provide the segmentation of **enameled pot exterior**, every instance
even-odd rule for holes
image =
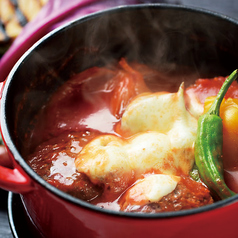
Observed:
[[[158,218],[152,217],[148,218],[138,217],[139,218],[132,217],[113,215],[93,211],[89,209],[80,207],[78,205],[65,201],[51,193],[37,184],[37,189],[34,193],[30,193],[23,196],[23,200],[28,212],[38,228],[42,233],[42,237],[78,237],[87,238],[91,237],[104,238],[109,238],[113,237],[118,238],[124,237],[127,238],[136,237],[141,238],[148,237],[153,238],[182,237],[187,238],[215,237],[219,238],[226,237],[237,237],[237,232],[236,225],[238,217],[238,203],[232,203],[228,206],[222,207],[209,211],[196,214],[163,218]]]
[[[238,22],[212,13],[179,6],[154,4],[122,7],[99,13],[94,14],[70,23],[52,32],[44,37],[25,53],[12,70],[5,84],[1,102],[1,123],[3,137],[13,164],[13,168],[0,167],[0,187],[11,191],[20,193],[26,212],[42,237],[81,237],[85,238],[138,237],[206,237],[210,236],[219,237],[237,237],[236,222],[238,218],[238,207],[237,196],[197,209],[173,213],[155,214],[128,214],[102,210],[68,195],[51,186],[38,176],[27,164],[24,159],[29,149],[25,142],[27,133],[31,129],[32,121],[38,110],[45,104],[52,93],[69,78],[72,73],[76,73],[95,65],[102,66],[124,57],[144,63],[159,70],[165,74],[171,76],[171,80],[161,86],[161,90],[172,90],[178,87],[183,80],[188,85],[200,77],[213,77],[219,75],[227,75],[238,65]]]

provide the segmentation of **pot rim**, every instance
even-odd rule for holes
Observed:
[[[230,205],[238,201],[238,194],[225,200],[215,202],[215,203],[197,208],[173,212],[153,213],[154,214],[140,213],[135,213],[115,211],[107,209],[103,209],[65,193],[48,183],[36,173],[31,168],[25,161],[18,151],[14,143],[8,130],[8,126],[6,120],[6,100],[9,88],[16,72],[22,63],[40,44],[44,42],[53,35],[54,35],[66,28],[75,24],[78,24],[105,14],[112,14],[116,12],[131,11],[139,9],[154,8],[179,10],[195,12],[195,13],[207,15],[228,21],[238,26],[238,21],[230,17],[213,11],[200,8],[183,5],[168,4],[160,3],[151,3],[149,4],[125,5],[119,6],[89,14],[89,15],[72,20],[53,30],[44,36],[31,46],[19,59],[10,72],[5,82],[2,94],[1,103],[1,132],[6,145],[13,156],[15,161],[17,161],[26,173],[35,181],[58,197],[73,204],[89,210],[107,215],[128,218],[142,218],[151,219],[174,218],[182,216],[193,215],[220,208]]]

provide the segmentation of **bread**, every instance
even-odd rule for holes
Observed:
[[[0,55],[4,53],[10,45],[15,38],[19,35],[25,25],[34,18],[41,9],[46,3],[49,0],[0,0]]]

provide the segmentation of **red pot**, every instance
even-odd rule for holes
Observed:
[[[139,214],[116,212],[102,209],[70,196],[50,185],[37,175],[27,164],[24,159],[28,149],[24,142],[24,136],[31,126],[31,120],[55,89],[65,81],[72,72],[78,72],[95,65],[103,65],[123,57],[141,62],[161,70],[167,74],[171,75],[171,81],[163,87],[169,90],[183,81],[188,85],[200,77],[213,77],[219,75],[227,75],[238,65],[238,22],[223,16],[203,10],[198,10],[187,7],[155,4],[121,7],[91,15],[68,24],[55,30],[44,37],[25,53],[12,70],[4,86],[1,103],[1,121],[2,133],[13,167],[11,168],[0,166],[0,187],[7,190],[20,193],[27,214],[42,237],[101,237],[105,238],[118,237],[210,237],[237,237],[236,225],[238,216],[238,196],[233,197],[204,207],[177,212],[158,214]],[[181,80],[175,81],[173,75],[178,75]]]

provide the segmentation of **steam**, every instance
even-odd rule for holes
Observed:
[[[17,101],[21,101],[22,107],[16,110],[16,106],[11,107],[16,111],[18,120],[13,127],[16,132],[16,136],[19,143],[18,147],[23,149],[25,141],[25,128],[32,124],[38,112],[48,101],[54,91],[72,76],[93,66],[103,66],[117,62],[121,57],[125,57],[129,62],[137,61],[159,71],[161,75],[158,79],[161,90],[173,91],[184,81],[186,86],[192,83],[199,77],[212,77],[220,75],[226,76],[238,61],[236,57],[238,32],[236,25],[221,18],[207,14],[177,7],[171,8],[150,6],[144,7],[140,6],[136,7],[120,8],[80,20],[59,31],[41,43],[25,60],[21,65],[15,77],[15,88],[22,88],[15,93],[12,105],[16,105]],[[150,83],[150,79],[146,80]]]

